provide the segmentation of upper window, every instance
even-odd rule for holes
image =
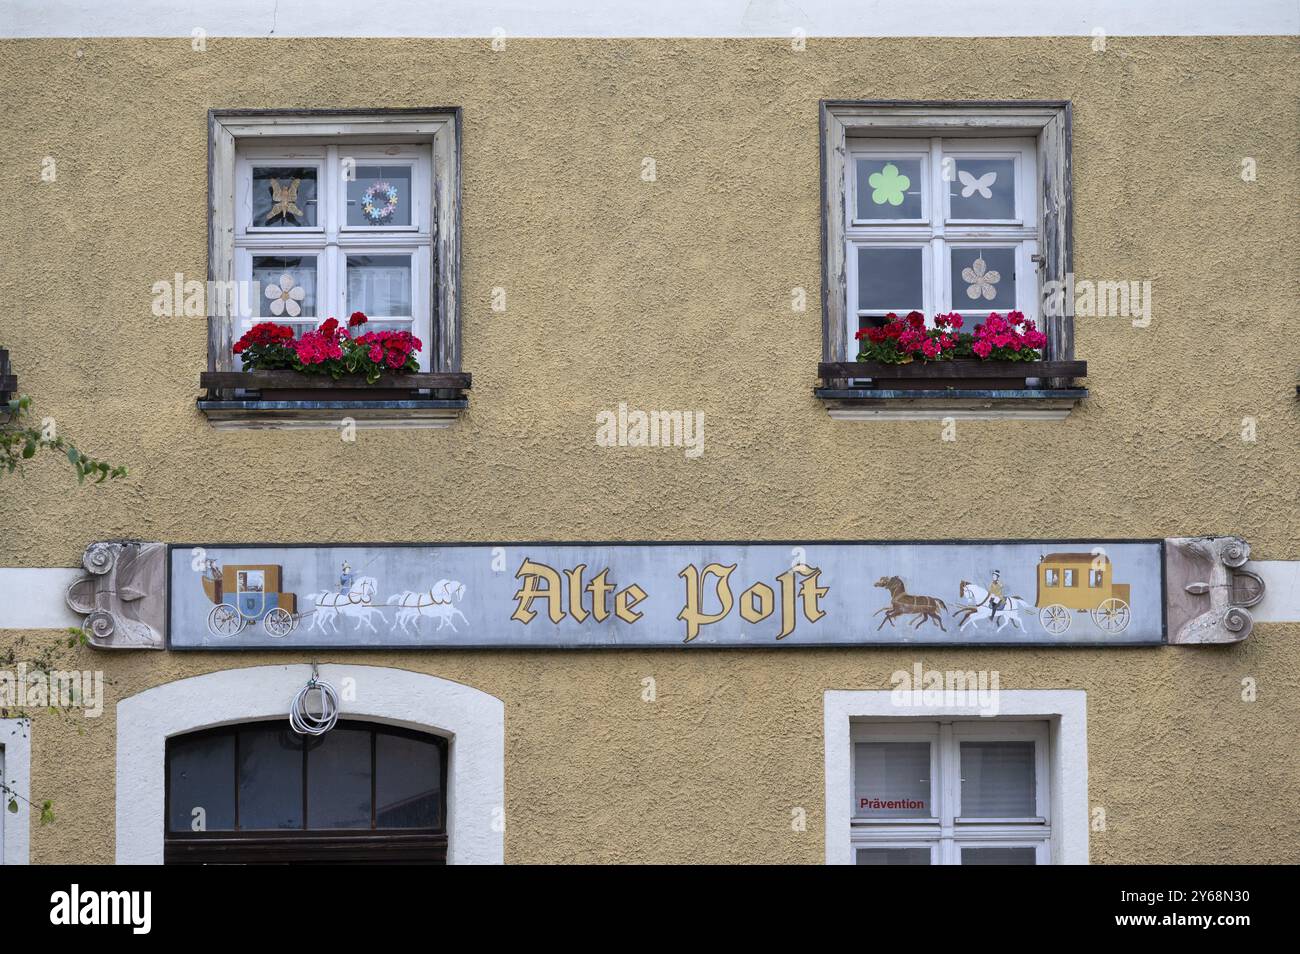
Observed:
[[[444,861],[446,846],[446,742],[442,738],[374,724],[344,721],[321,737],[299,737],[281,720],[232,726],[176,737],[167,742],[167,828],[164,859],[168,862],[240,861]]]
[[[1072,269],[1069,103],[1057,102],[944,103],[884,101],[836,102],[822,102],[823,219],[824,239],[823,362],[851,362],[857,357],[857,334],[863,327],[881,324],[885,314],[921,311],[930,322],[936,314],[960,313],[968,329],[994,312],[1020,311],[1047,333],[1046,361],[1063,362],[1073,358],[1073,330],[1070,316],[1040,306],[1049,283],[1061,282]]]
[[[1048,864],[1051,859],[1051,830],[1046,723],[982,721],[975,722],[855,723],[852,728],[852,804],[848,806],[854,859],[859,864]]]
[[[845,334],[851,342],[860,328],[883,323],[885,314],[921,311],[929,318],[939,313],[959,312],[977,321],[993,311],[1018,311],[1035,318],[1038,293],[1035,265],[1039,234],[1034,141],[1030,139],[916,138],[853,137],[848,141],[849,161],[845,163],[844,224],[848,327]]]
[[[209,371],[240,370],[231,346],[254,322],[271,320],[303,332],[332,316],[344,321],[353,312],[362,311],[370,318],[366,331],[409,330],[421,339],[420,371],[459,372],[459,116],[457,111],[289,112],[233,110],[212,112],[211,123],[209,279],[220,288],[232,283],[234,303],[210,309]]]

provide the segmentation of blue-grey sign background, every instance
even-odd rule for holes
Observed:
[[[992,542],[536,543],[419,545],[172,545],[169,570],[169,645],[175,649],[440,648],[777,647],[863,645],[1125,645],[1161,643],[1164,639],[1162,545],[1160,541],[1075,541]],[[1038,605],[1038,563],[1048,554],[1093,555],[1100,550],[1110,562],[1111,584],[1128,584],[1129,622],[1122,632],[1106,633],[1086,610],[1069,611],[1069,630],[1054,635],[1045,628]],[[525,559],[563,572],[585,564],[584,585],[606,567],[610,584],[619,589],[635,583],[648,594],[631,608],[642,616],[634,623],[616,619],[576,621],[570,616],[566,576],[561,606],[567,612],[558,624],[549,620],[545,598],[530,604],[536,615],[528,624],[512,619],[522,581],[516,575]],[[209,620],[216,606],[205,592],[201,577],[215,574],[207,560],[218,566],[282,566],[281,590],[297,597],[290,632],[276,639],[258,618],[249,619],[235,635],[215,635]],[[687,643],[685,622],[678,617],[686,602],[687,584],[679,574],[689,564],[701,571],[708,563],[737,564],[728,581],[736,605],[723,620],[701,625],[697,637]],[[987,589],[995,569],[1000,571],[1005,594],[1028,602],[1016,612],[1021,629],[1003,617],[1000,631],[986,615],[959,632],[956,610],[975,601],[958,596],[962,580]],[[817,602],[824,616],[810,623],[795,589],[795,629],[780,641],[783,587],[777,578],[797,564],[821,570],[815,584],[828,590]],[[876,582],[894,575],[902,581],[908,594],[935,597],[945,604],[938,613],[946,632],[930,618],[906,615],[881,625],[892,596]],[[776,600],[770,617],[749,623],[739,615],[742,593],[755,582],[770,587]],[[716,576],[702,577],[700,611],[713,614],[720,610]],[[1077,584],[1085,604],[1108,595],[1089,592],[1086,565]],[[275,605],[275,596],[244,596],[245,609]],[[352,585],[345,591],[340,582],[344,562],[351,566]],[[239,606],[237,594],[225,593],[223,601]],[[584,607],[591,612],[591,595],[583,593]]]

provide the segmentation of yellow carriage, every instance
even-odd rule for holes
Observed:
[[[1126,583],[1115,583],[1112,578],[1112,563],[1104,553],[1052,553],[1041,558],[1037,575],[1037,601],[1040,623],[1050,635],[1062,635],[1070,629],[1074,612],[1087,612],[1094,624],[1105,633],[1113,635],[1123,632],[1131,620],[1130,585]]]

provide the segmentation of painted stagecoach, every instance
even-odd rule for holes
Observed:
[[[1087,613],[1098,628],[1111,635],[1122,633],[1128,627],[1131,617],[1130,584],[1113,582],[1111,560],[1103,553],[1063,553],[1047,554],[1041,558],[1037,570],[1037,601],[1040,622],[1048,633],[1058,636],[1069,631],[1075,612]]]
[[[222,568],[210,563],[202,578],[203,588],[208,598],[214,605],[207,615],[207,628],[213,636],[232,637],[260,622],[267,635],[277,639],[289,635],[301,618],[297,611],[296,594],[283,592],[281,585],[283,574],[281,565],[227,565]]]

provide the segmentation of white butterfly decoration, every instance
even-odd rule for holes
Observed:
[[[958,175],[963,187],[961,194],[962,198],[967,198],[978,191],[983,199],[992,199],[992,194],[990,187],[996,182],[997,172],[990,172],[976,180],[968,171],[959,170]]]

